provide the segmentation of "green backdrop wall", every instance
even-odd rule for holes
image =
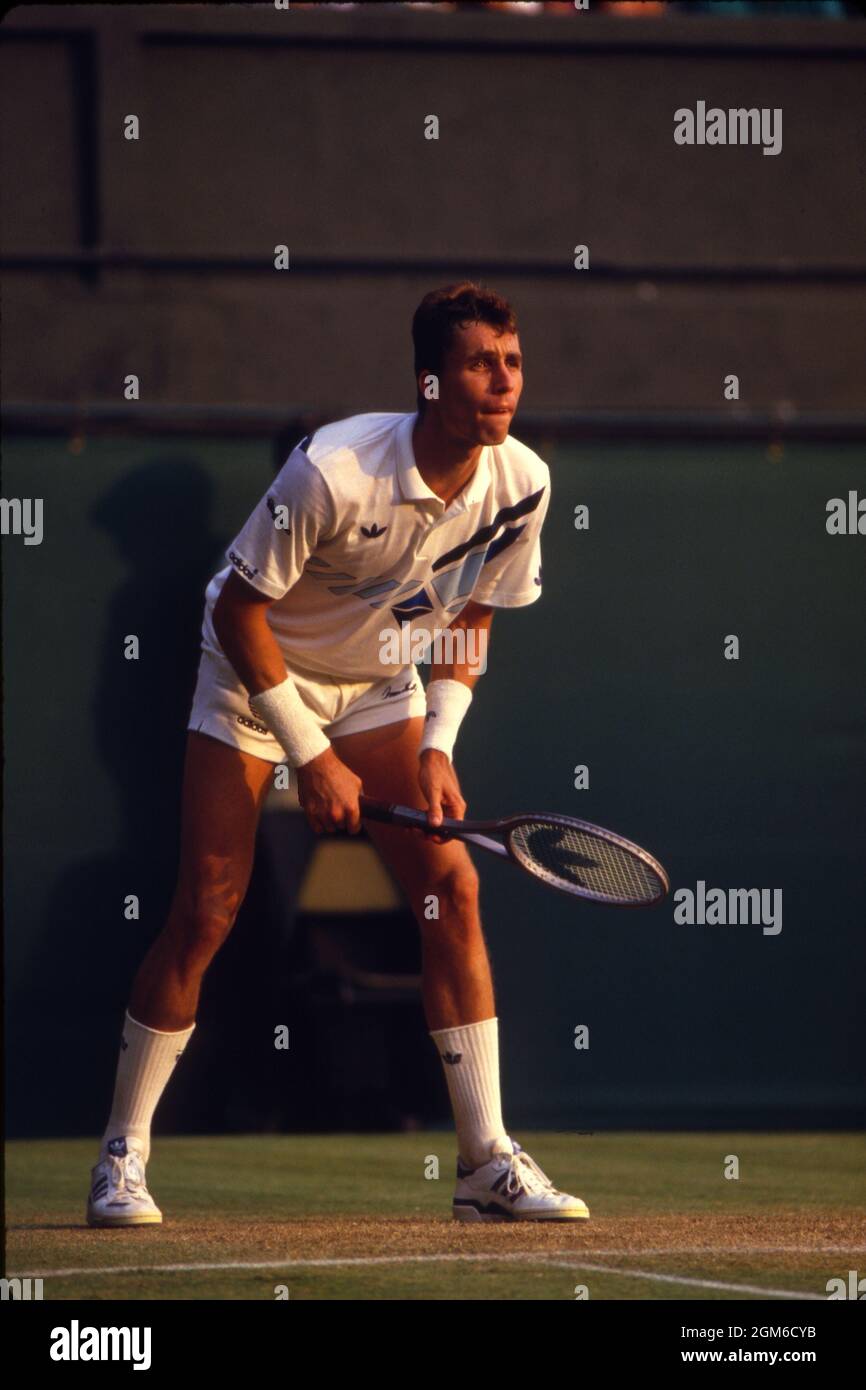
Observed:
[[[863,537],[826,534],[827,499],[866,487],[862,444],[564,443],[524,436],[552,465],[553,499],[544,535],[544,597],[529,609],[495,615],[488,665],[460,740],[458,765],[472,815],[547,808],[608,824],[653,849],[670,870],[672,886],[783,889],[783,928],[773,937],[756,925],[706,926],[675,923],[673,901],[651,912],[602,909],[552,893],[480,852],[482,907],[497,980],[506,1104],[511,1126],[539,1124],[578,1130],[628,1125],[853,1125],[864,1119],[864,772],[866,768],[866,573]],[[110,1094],[120,1018],[132,975],[148,940],[158,931],[173,886],[185,721],[195,676],[204,586],[273,472],[271,444],[262,440],[93,437],[72,453],[66,438],[11,436],[4,443],[3,496],[45,499],[44,541],[39,547],[3,538],[4,703],[8,1127],[11,1134],[100,1132]],[[125,922],[121,903],[129,891],[142,895],[142,921]],[[140,636],[141,660],[123,660],[123,637]],[[183,1115],[184,1073],[178,1070],[171,1115]],[[727,634],[740,637],[740,660],[723,659]],[[575,791],[573,768],[588,765],[589,789]],[[589,528],[574,529],[576,505],[589,506]],[[574,1048],[574,1029],[589,1026],[589,1049]]]

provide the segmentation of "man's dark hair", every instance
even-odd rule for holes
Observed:
[[[418,374],[424,371],[440,376],[445,354],[453,342],[454,328],[475,322],[487,323],[502,333],[517,333],[516,315],[507,301],[493,290],[469,281],[464,281],[427,293],[414,313],[412,325],[418,415],[423,415],[426,402],[417,385]]]

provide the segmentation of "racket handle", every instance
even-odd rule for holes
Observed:
[[[363,818],[393,824],[395,807],[389,803],[377,800],[362,794],[359,798],[359,807]]]
[[[363,818],[387,823],[408,828],[416,828],[432,834],[442,834],[457,823],[445,817],[439,827],[429,827],[426,812],[374,799],[361,794],[359,798],[359,805]]]

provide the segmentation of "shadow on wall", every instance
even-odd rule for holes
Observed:
[[[204,588],[220,562],[223,539],[212,532],[213,485],[204,466],[186,453],[156,457],[119,479],[92,509],[90,521],[111,535],[128,571],[119,589],[93,608],[104,625],[98,669],[73,671],[66,679],[66,698],[74,702],[78,690],[81,720],[94,720],[94,744],[115,785],[116,807],[93,806],[95,825],[117,816],[114,853],[81,861],[56,880],[39,938],[44,946],[15,999],[9,1002],[8,1134],[101,1134],[110,1104],[123,1013],[135,972],[148,946],[161,929],[174,886],[178,854],[181,785],[186,726],[198,664]],[[81,754],[67,749],[67,774],[87,775]],[[133,633],[140,640],[139,660],[124,660],[124,640]],[[126,920],[125,899],[132,893],[140,899],[140,920]],[[92,694],[90,716],[84,712],[89,690]]]

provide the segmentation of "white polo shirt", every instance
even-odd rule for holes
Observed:
[[[409,625],[409,637],[423,629],[431,637],[448,626],[471,599],[495,607],[518,607],[534,602],[541,593],[540,534],[551,496],[549,467],[528,447],[509,436],[502,445],[483,447],[474,473],[449,506],[426,485],[415,462],[411,436],[418,414],[371,413],[354,416],[322,427],[298,444],[226,552],[229,563],[207,586],[203,643],[221,653],[211,618],[217,597],[233,566],[253,587],[273,599],[266,616],[288,666],[348,680],[373,681],[397,675],[405,661],[383,662],[383,633]]]

